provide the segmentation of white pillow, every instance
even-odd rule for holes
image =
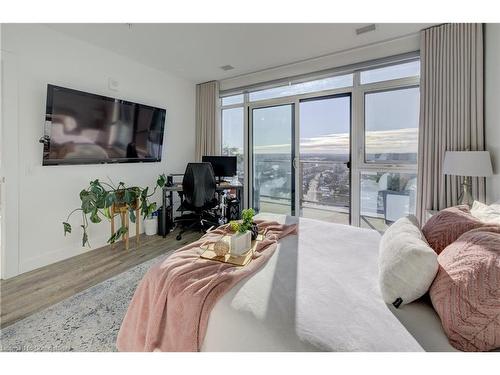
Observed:
[[[428,244],[419,227],[417,220],[413,215],[399,219],[386,230],[381,239],[379,250],[379,283],[384,301],[397,307],[403,304],[407,304],[421,297],[427,292],[435,277],[438,270],[437,254]]]
[[[473,216],[486,223],[500,224],[500,205],[496,204],[496,203],[489,206],[485,204],[478,201],[474,201],[473,205],[470,212]]]

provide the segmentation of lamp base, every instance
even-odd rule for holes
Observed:
[[[470,207],[472,207],[474,200],[471,193],[472,187],[470,179],[466,177],[461,185],[462,187],[462,191],[458,199],[458,204],[461,205],[466,205]]]

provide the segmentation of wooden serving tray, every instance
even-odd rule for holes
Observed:
[[[204,250],[200,256],[200,258],[231,264],[238,266],[244,266],[250,262],[254,253],[256,246],[258,242],[264,239],[263,235],[259,234],[256,240],[252,241],[251,247],[248,251],[241,255],[232,255],[229,253],[224,256],[217,256],[213,250],[214,248],[214,243],[204,244],[200,248]],[[221,240],[229,242],[229,236],[224,236]]]

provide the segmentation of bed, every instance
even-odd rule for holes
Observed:
[[[378,244],[381,236],[375,231],[302,218],[270,214],[259,214],[259,218],[289,224],[299,221],[299,236],[289,236],[281,240],[276,251],[267,263],[254,275],[241,281],[218,301],[211,313],[201,351],[456,351],[449,343],[442,329],[440,321],[429,302],[423,299],[397,309],[383,303],[378,286]]]

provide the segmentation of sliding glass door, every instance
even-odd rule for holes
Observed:
[[[300,168],[299,172],[300,200],[300,216],[344,224],[350,224],[351,190],[350,168],[351,120],[351,98],[350,94],[308,99],[300,101],[300,112],[299,121],[300,135],[299,152]]]
[[[250,145],[251,155],[250,165],[251,179],[251,205],[257,212],[265,212],[295,215],[295,178],[294,157],[295,152],[294,141],[295,108],[294,104],[280,104],[280,105],[261,107],[254,107],[250,109],[251,115]]]
[[[250,169],[251,175],[251,206],[257,211],[301,216],[338,223],[350,224],[350,196],[351,192],[350,163],[351,94],[343,94],[324,97],[316,97],[270,106],[258,106],[250,107],[250,139],[251,161]],[[296,115],[296,107],[300,111]]]

